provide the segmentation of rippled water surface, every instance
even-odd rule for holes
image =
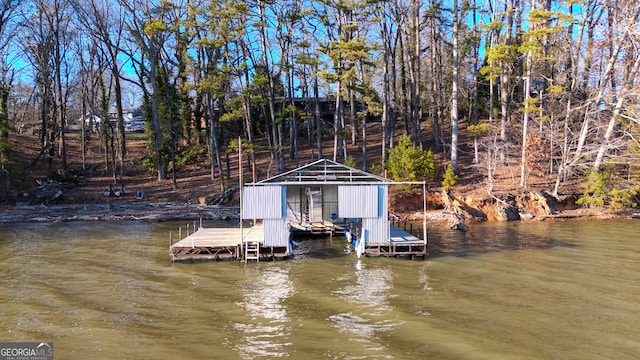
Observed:
[[[294,260],[256,263],[216,262],[171,263],[168,255],[169,231],[178,229],[179,223],[73,223],[0,225],[0,341],[53,341],[56,359],[271,359],[279,357],[317,359],[640,359],[640,221],[634,220],[619,221],[581,221],[472,225],[467,234],[430,228],[431,254],[426,260],[371,258],[357,259],[353,253],[346,253],[344,238],[303,241]]]

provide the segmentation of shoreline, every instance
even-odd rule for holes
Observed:
[[[49,222],[94,221],[128,221],[161,222],[183,220],[226,220],[239,219],[239,208],[231,206],[190,204],[186,203],[141,203],[135,204],[123,203],[121,204],[75,204],[18,206],[4,205],[0,206],[0,223]]]
[[[0,205],[0,223],[8,224],[13,223],[38,222],[104,221],[126,221],[163,222],[183,220],[239,220],[239,206],[206,205],[185,203],[125,203],[115,204],[103,203],[101,204],[73,204],[16,206],[8,205]],[[596,219],[600,220],[629,218],[640,219],[640,212],[634,209],[616,213],[605,211],[601,209],[578,209],[572,210],[559,211],[552,215],[546,215],[514,221],[551,221]],[[442,210],[429,210],[426,215],[427,221],[446,221],[450,219]],[[403,214],[402,219],[409,221],[420,221],[424,218],[421,211],[408,214]]]

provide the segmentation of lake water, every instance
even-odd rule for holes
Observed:
[[[431,254],[426,260],[371,258],[357,259],[354,254],[345,252],[344,238],[303,241],[293,260],[244,264],[235,261],[170,263],[168,232],[177,230],[178,223],[69,223],[0,225],[0,341],[53,341],[56,359],[270,359],[282,357],[316,359],[640,359],[640,220],[473,224],[466,234],[435,228],[429,230]]]

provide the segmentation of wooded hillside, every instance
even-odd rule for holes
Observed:
[[[636,196],[640,174],[638,162],[640,51],[640,5],[637,1],[467,0],[322,1],[78,0],[0,0],[0,162],[4,201],[8,201],[20,172],[15,139],[27,132],[35,136],[36,150],[30,166],[46,165],[48,178],[71,176],[70,162],[82,164],[73,172],[85,172],[94,165],[87,162],[90,146],[97,146],[105,174],[113,184],[126,183],[140,165],[162,184],[169,181],[174,192],[195,164],[208,163],[208,175],[219,194],[230,185],[229,153],[237,152],[239,138],[258,179],[319,158],[328,158],[382,174],[385,160],[401,134],[408,134],[413,144],[434,151],[438,172],[428,183],[439,187],[444,167],[450,163],[461,184],[473,184],[490,196],[507,176],[515,187],[524,190],[544,186],[556,197],[577,182],[586,184],[585,193],[597,194],[599,177],[607,184],[604,191],[627,191],[626,197]],[[143,136],[125,131],[132,121],[128,114],[138,107],[146,125]],[[68,134],[78,140],[78,151],[69,151]],[[131,141],[143,141],[145,145],[131,155]],[[380,139],[372,143],[372,131]]]

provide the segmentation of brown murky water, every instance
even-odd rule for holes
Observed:
[[[73,223],[0,225],[0,341],[53,341],[56,359],[271,359],[280,357],[314,359],[640,359],[640,243],[639,220],[472,225],[468,234],[430,229],[431,256],[425,260],[366,258],[358,260],[353,253],[346,253],[344,239],[303,241],[294,260],[243,264],[236,262],[214,262],[170,263],[168,231],[177,229],[178,224],[116,223]]]

